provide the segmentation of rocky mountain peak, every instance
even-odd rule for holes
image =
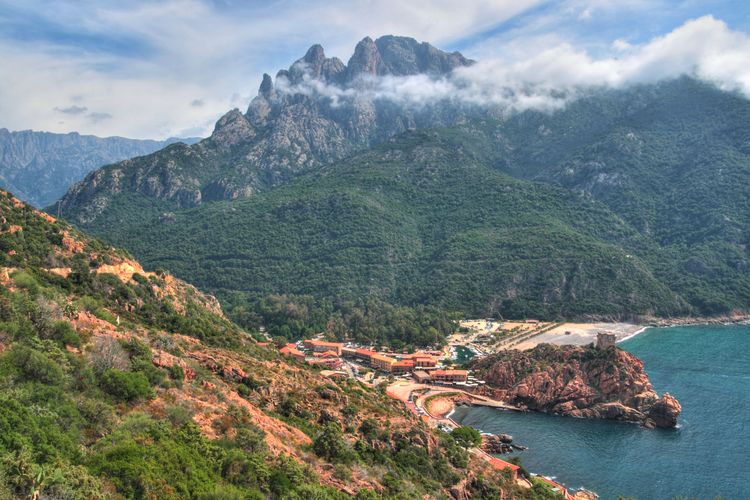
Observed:
[[[213,142],[219,145],[229,147],[233,146],[247,139],[252,138],[255,134],[255,130],[245,116],[236,108],[228,112],[217,121],[211,138]]]
[[[273,81],[270,75],[266,73],[263,74],[262,82],[259,88],[259,95],[268,96],[272,93],[274,88]]]
[[[282,77],[288,78],[292,84],[300,83],[306,75],[311,78],[329,82],[337,82],[339,76],[345,69],[344,64],[337,58],[326,58],[323,47],[319,44],[314,44],[308,50],[304,56],[293,63],[288,71],[281,71],[277,74],[277,78]]]
[[[322,65],[323,61],[326,59],[325,54],[323,47],[319,44],[313,44],[308,50],[302,60],[309,64],[316,65],[314,64]]]
[[[382,74],[384,67],[378,48],[374,41],[370,37],[366,37],[356,45],[354,53],[351,57],[347,65],[347,80],[350,81],[362,75],[377,75]]]
[[[471,65],[474,61],[466,58],[458,52],[448,53],[440,50],[425,42],[421,43],[410,37],[387,35],[381,37],[374,41],[370,37],[366,37],[356,45],[355,51],[348,64],[347,79],[351,81],[362,75],[367,74],[375,76],[389,75],[398,76],[405,76],[425,73],[433,75],[440,75],[448,73],[457,67]]]

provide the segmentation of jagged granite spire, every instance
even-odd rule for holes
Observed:
[[[277,79],[281,76],[288,78],[292,84],[300,82],[306,76],[311,78],[333,83],[337,83],[341,74],[345,71],[346,67],[338,58],[327,58],[322,46],[318,44],[314,44],[308,50],[304,56],[291,65],[288,71],[280,71],[277,75]]]
[[[420,43],[412,38],[387,35],[373,41],[370,37],[366,37],[358,43],[353,54],[347,66],[347,81],[351,81],[363,75],[381,76],[385,75],[402,76],[421,74],[439,75],[446,74],[458,67],[471,65],[475,62],[466,58],[458,52],[448,53],[440,50],[426,42]]]
[[[262,82],[259,88],[259,94],[268,97],[272,93],[274,88],[273,81],[270,75],[264,72]]]
[[[411,107],[372,98],[365,93],[343,92],[346,97],[334,99],[335,92],[317,92],[302,84],[311,79],[348,91],[359,87],[359,76],[404,76],[423,73],[438,76],[472,62],[457,53],[447,53],[411,38],[388,36],[374,40],[368,36],[357,44],[348,66],[336,57],[327,57],[322,45],[314,44],[287,69],[278,72],[275,79],[266,73],[245,114],[233,109],[218,120],[211,137],[192,147],[177,148],[109,167],[98,175],[111,177],[111,182],[103,183],[92,177],[90,184],[64,199],[63,210],[84,205],[84,198],[91,204],[80,214],[88,222],[105,210],[107,203],[100,200],[113,198],[126,177],[131,189],[147,196],[183,206],[194,205],[205,201],[245,196],[280,185],[308,168],[340,159],[408,130],[451,125],[465,116],[465,110],[449,105]],[[179,186],[189,186],[188,191],[179,191]],[[301,92],[294,92],[298,84]]]
[[[374,41],[370,37],[366,37],[356,45],[354,53],[350,59],[347,66],[347,80],[350,81],[359,76],[364,75],[376,76],[383,73],[383,63],[378,49]]]

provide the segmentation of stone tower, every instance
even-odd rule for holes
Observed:
[[[606,349],[612,346],[615,346],[616,342],[616,334],[598,332],[596,340],[596,348],[601,349]]]

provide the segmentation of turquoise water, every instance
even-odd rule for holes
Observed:
[[[488,432],[512,434],[516,442],[530,448],[519,454],[528,470],[556,478],[571,488],[585,487],[599,493],[603,500],[629,495],[640,500],[682,497],[700,499],[750,499],[750,326],[695,326],[651,329],[619,345],[641,358],[657,393],[669,392],[681,401],[683,409],[676,429],[650,430],[631,424],[577,419],[530,413],[524,414],[485,408],[459,408],[453,417],[460,422]]]

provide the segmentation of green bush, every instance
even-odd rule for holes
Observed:
[[[142,372],[127,372],[115,369],[109,369],[104,372],[101,378],[101,386],[104,391],[118,399],[126,401],[133,401],[139,399],[152,397],[153,393],[150,386],[148,378]]]
[[[57,321],[53,324],[51,337],[59,342],[63,345],[70,345],[77,348],[81,346],[81,339],[68,321]]]
[[[451,435],[456,443],[465,448],[478,447],[482,441],[480,432],[473,428],[468,426],[463,426],[452,430]]]
[[[348,444],[344,439],[341,431],[338,425],[334,423],[328,423],[316,438],[313,443],[313,450],[319,456],[330,462],[334,463],[338,462],[345,463],[350,463],[353,459],[354,455]]]
[[[57,385],[62,383],[64,378],[64,373],[62,369],[58,364],[43,353],[22,345],[15,345],[8,354],[11,364],[15,367],[22,379],[30,381],[35,381],[51,385]]]

